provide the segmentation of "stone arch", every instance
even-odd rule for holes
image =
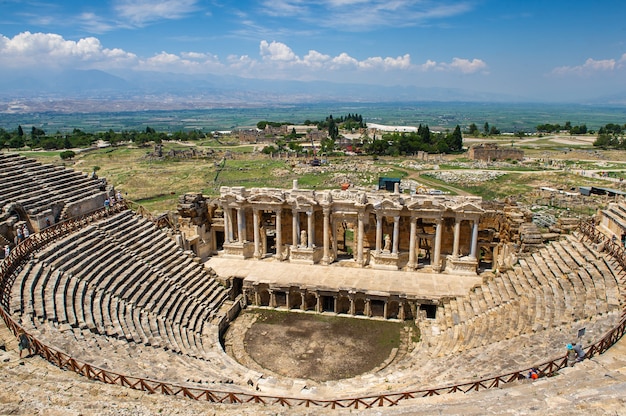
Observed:
[[[361,298],[356,298],[354,302],[355,304],[355,312],[354,310],[355,315],[361,315],[361,316],[365,315],[365,299]]]
[[[274,299],[275,303],[274,307],[279,308],[287,308],[287,296],[285,291],[275,291],[274,294]]]
[[[370,315],[373,317],[384,317],[384,313],[385,301],[380,299],[371,299],[370,302]]]
[[[337,311],[335,311],[339,314],[349,314],[350,312],[350,299],[346,296],[339,296],[337,300]]]
[[[314,293],[307,293],[305,297],[305,310],[310,311],[316,311],[317,305],[317,298]]]
[[[270,294],[268,289],[261,289],[259,292],[259,306],[270,306]]]
[[[407,320],[411,320],[415,319],[414,312],[414,305],[407,301],[403,302],[403,309],[404,319]]]
[[[298,291],[294,291],[290,292],[288,309],[300,309],[302,305],[302,296],[300,292]]]
[[[388,302],[387,307],[387,314],[386,318],[391,319],[399,319],[400,305],[399,301],[393,300]]]

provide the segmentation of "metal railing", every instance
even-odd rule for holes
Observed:
[[[526,378],[531,368],[527,368],[475,381],[455,384],[441,387],[426,388],[364,396],[330,399],[316,399],[269,395],[185,386],[179,384],[126,375],[103,369],[81,361],[52,346],[46,345],[31,335],[27,334],[36,352],[48,361],[62,369],[69,370],[93,380],[143,391],[217,403],[243,403],[276,404],[291,407],[299,406],[310,407],[363,409],[367,408],[398,405],[402,401],[416,398],[461,392],[466,393],[500,387]],[[72,219],[46,229],[19,245],[0,266],[0,272],[3,306],[0,310],[0,314],[10,330],[16,335],[21,328],[6,311],[7,297],[15,273],[33,252],[46,244],[107,215],[103,210],[98,210],[79,218]],[[622,337],[626,330],[626,316],[623,312],[619,323],[599,340],[587,347],[586,357],[591,358],[606,351]],[[623,248],[614,244],[597,232],[591,224],[581,223],[580,230],[586,237],[595,243],[603,243],[604,250],[616,259],[620,266],[624,268],[625,253]],[[568,365],[566,356],[561,356],[531,367],[537,370],[539,377],[550,376]],[[115,205],[110,212],[126,209],[126,205]]]

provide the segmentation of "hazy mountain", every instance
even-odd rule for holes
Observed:
[[[194,102],[229,103],[246,102],[259,104],[313,102],[354,102],[365,101],[382,102],[412,100],[449,101],[520,101],[515,97],[448,88],[421,88],[410,86],[383,86],[359,84],[342,84],[318,81],[307,82],[251,79],[228,76],[177,74],[173,73],[139,72],[109,73],[97,70],[67,70],[63,71],[16,71],[0,73],[0,96],[6,99],[31,99],[35,98],[78,99],[98,98],[102,100],[138,100],[145,104],[151,100],[163,107],[163,96],[172,102]]]

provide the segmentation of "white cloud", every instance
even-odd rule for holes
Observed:
[[[595,60],[589,57],[582,65],[574,66],[562,66],[553,69],[552,74],[557,75],[573,74],[582,76],[591,75],[600,72],[609,72],[622,67],[622,63],[626,61],[626,53],[619,60],[618,62],[614,59]]]
[[[111,49],[103,48],[99,40],[94,37],[87,37],[76,41],[66,40],[58,34],[24,32],[9,38],[0,35],[0,65],[7,67],[39,66],[43,64],[53,67],[75,67],[94,68],[98,67],[111,68],[130,65],[136,61],[136,55],[119,49]]]
[[[118,0],[114,7],[115,11],[118,13],[120,17],[129,21],[133,24],[140,26],[157,20],[166,19],[179,19],[197,10],[196,0]]]
[[[292,61],[297,61],[298,59],[294,52],[284,43],[272,41],[270,44],[266,40],[262,40],[260,44],[260,54],[264,60],[277,61],[287,62]]]
[[[455,70],[465,74],[474,73],[486,69],[487,66],[483,60],[477,59],[472,59],[472,60],[457,58],[455,57],[450,64],[445,65],[452,70]]]
[[[413,64],[409,54],[394,57],[374,56],[358,59],[344,51],[334,56],[310,49],[302,58],[284,42],[262,40],[259,44],[259,53],[258,57],[231,55],[222,60],[216,55],[207,52],[187,51],[176,53],[163,51],[150,57],[141,57],[119,48],[105,48],[97,37],[86,37],[76,41],[68,40],[57,34],[24,32],[11,38],[0,35],[0,67],[9,68],[31,67],[43,69],[52,68],[145,70],[163,72],[205,74],[226,74],[257,78],[327,80],[349,79],[353,82],[378,82],[383,73],[392,72],[399,76],[403,74],[409,78],[419,72],[456,72],[466,74],[485,72],[487,65],[482,60],[455,58],[449,63],[429,60],[419,65]]]

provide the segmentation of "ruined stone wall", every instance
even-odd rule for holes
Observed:
[[[473,160],[491,161],[502,160],[522,160],[524,156],[524,152],[520,149],[508,148],[503,148],[493,145],[481,145],[477,146],[472,146],[469,150],[469,158]]]

